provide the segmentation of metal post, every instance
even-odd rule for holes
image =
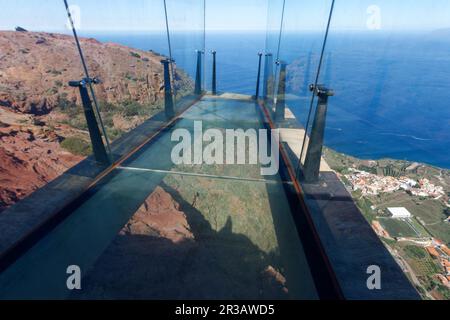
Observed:
[[[320,168],[323,145],[326,121],[326,117],[328,105],[328,98],[334,95],[333,91],[321,85],[315,86],[311,84],[310,88],[318,97],[318,102],[310,138],[303,172],[304,180],[309,183],[313,183],[318,181],[319,177]]]
[[[200,50],[198,50],[197,53],[197,67],[196,72],[195,89],[194,93],[197,95],[201,95],[202,91],[202,56],[203,52]]]
[[[175,116],[174,107],[173,97],[172,90],[172,84],[170,74],[170,68],[171,60],[169,59],[160,60],[163,65],[164,69],[164,77],[165,99],[165,113],[167,118],[170,119]]]
[[[212,94],[215,95],[217,94],[216,76],[216,51],[212,51],[213,58],[213,62],[212,79]]]
[[[89,132],[94,155],[96,161],[103,164],[110,164],[110,162],[105,148],[95,115],[90,97],[88,92],[87,85],[100,83],[101,82],[97,79],[86,78],[80,81],[70,81],[68,86],[79,88],[81,98],[84,110],[84,112]]]
[[[258,100],[259,96],[260,86],[261,68],[262,62],[262,53],[258,53],[259,58],[258,69],[257,81],[256,88],[255,100]]]
[[[263,89],[263,98],[265,101],[268,97],[268,94],[270,90],[269,87],[269,82],[271,77],[272,79],[273,67],[272,68],[273,61],[273,57],[271,53],[267,53],[269,54],[265,54],[265,63],[264,70]]]
[[[280,121],[280,120],[284,120],[285,116],[285,103],[286,81],[286,72],[287,66],[286,62],[282,61],[277,61],[277,65],[281,66],[280,67],[279,85],[278,87],[277,100],[275,110],[275,120]]]

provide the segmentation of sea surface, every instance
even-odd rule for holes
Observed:
[[[450,37],[437,37],[432,33],[385,33],[331,32],[327,45],[319,78],[319,82],[334,90],[335,94],[330,100],[326,134],[326,145],[340,152],[366,159],[390,158],[421,162],[450,169]],[[275,58],[287,62],[287,103],[300,121],[305,125],[311,103],[311,93],[307,90],[308,84],[315,81],[324,33],[287,33],[283,35],[279,48],[276,35],[254,32],[225,33],[221,32],[208,32],[206,36],[205,67],[204,71],[206,88],[210,90],[211,78],[211,50],[217,50],[218,90],[246,94],[255,94],[259,52],[271,52]],[[84,34],[105,42],[113,42],[144,50],[151,50],[166,55],[170,54],[166,33],[122,33]],[[172,55],[179,66],[194,77],[196,68],[196,51],[203,48],[203,34],[179,33],[171,34]]]

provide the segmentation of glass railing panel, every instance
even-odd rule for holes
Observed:
[[[323,72],[327,67],[326,63],[327,59],[322,57],[322,52],[332,1],[327,0],[311,2],[307,1],[293,1],[287,0],[278,2],[276,8],[269,10],[269,20],[266,52],[276,51],[274,58],[269,68],[273,70],[273,81],[267,81],[271,86],[272,95],[265,99],[266,107],[271,111],[272,125],[280,129],[281,139],[288,153],[292,157],[291,161],[294,171],[298,171],[300,154],[304,151],[302,158],[304,162],[309,142],[308,134],[310,133],[317,102],[317,98],[310,89],[311,84],[315,84],[318,79],[318,74]],[[278,14],[271,14],[270,12],[276,12],[278,7]],[[274,28],[278,25],[278,29]]]
[[[312,94],[310,90],[310,85],[315,83],[318,71],[321,53],[332,1],[327,0],[317,1],[298,1],[286,0],[283,26],[283,32],[281,33],[279,54],[277,60],[286,64],[285,104],[289,107],[291,111],[299,122],[305,127],[307,121]],[[275,89],[277,94],[280,88],[278,81]],[[276,94],[274,98],[278,98]]]
[[[267,20],[266,43],[266,49],[263,56],[264,64],[262,83],[262,96],[268,108],[272,108],[273,107],[277,76],[278,70],[278,66],[277,62],[280,54],[280,37],[282,33],[286,2],[285,0],[268,1]]]
[[[450,114],[447,102],[450,97],[448,87],[450,68],[448,54],[450,50],[449,29],[450,4],[443,1],[396,1],[350,1],[336,4],[320,82],[334,89],[336,95],[330,98],[326,128],[324,157],[331,168],[337,172],[343,182],[350,191],[362,213],[399,263],[424,299],[449,299],[450,291],[445,285],[448,281],[448,257],[445,253],[450,243],[448,185],[450,174],[449,140],[448,121]]]
[[[115,0],[106,6],[96,2],[83,2],[70,4],[80,11],[81,22],[75,27],[80,39],[80,44],[90,76],[98,78],[100,82],[93,85],[96,99],[100,113],[101,123],[105,129],[108,141],[111,145],[111,159],[115,161],[140,144],[157,129],[165,124],[170,120],[170,116],[166,116],[165,107],[165,90],[164,67],[161,61],[168,59],[169,55],[169,48],[165,23],[164,7],[162,1],[137,1],[132,5],[125,1]],[[172,82],[176,85],[185,78]]]
[[[170,66],[171,77],[176,79],[172,89],[175,101],[175,108],[177,112],[184,109],[202,95],[205,89],[205,70],[204,66],[205,56],[205,0],[190,0],[181,2],[173,0],[166,0],[164,3],[167,16],[168,38],[171,58],[175,61]]]
[[[181,115],[174,125],[170,127],[170,133],[161,136],[147,148],[156,148],[165,151],[156,153],[146,151],[146,147],[124,163],[124,167],[131,166],[137,169],[152,171],[161,171],[182,172],[187,174],[212,175],[224,179],[239,179],[266,180],[258,164],[257,143],[260,139],[259,130],[263,128],[262,118],[259,111],[252,101],[246,101],[227,99],[204,98]],[[211,138],[207,138],[212,129],[216,132]],[[214,143],[214,151],[207,148]],[[227,129],[231,131],[231,135],[228,135]],[[140,160],[134,161],[137,157]]]
[[[24,298],[90,298],[101,299],[122,298],[155,299],[232,298],[236,299],[281,298],[316,299],[318,295],[295,225],[285,184],[290,184],[277,175],[260,180],[243,177],[223,177],[216,172],[200,171],[194,176],[191,171],[147,170],[140,165],[149,163],[157,156],[156,164],[161,165],[163,157],[170,158],[171,150],[165,143],[157,143],[171,136],[177,127],[160,133],[155,142],[145,147],[93,188],[84,199],[72,207],[70,216],[47,235],[0,276],[3,297]],[[76,292],[67,291],[65,270],[69,264],[75,264],[83,270],[83,290]],[[199,111],[186,112],[186,119],[198,117]],[[216,121],[215,128],[222,128],[227,122]],[[248,115],[239,121],[248,121],[253,119]],[[202,101],[192,107],[202,109]],[[35,268],[28,268],[32,260]]]
[[[0,48],[0,137],[0,212],[26,198],[35,191],[44,187],[60,192],[69,186],[59,184],[53,181],[62,175],[93,153],[85,117],[78,92],[69,86],[68,81],[81,78],[83,71],[73,38],[68,28],[66,12],[62,1],[16,1],[3,3],[0,15]],[[51,201],[35,203],[31,199],[28,203],[35,209],[24,215],[24,219],[37,216],[40,208]],[[72,186],[75,190],[78,183],[84,179],[85,174],[75,170],[70,170],[74,180]],[[59,199],[55,192],[54,202]],[[11,216],[16,212],[12,207]]]
[[[297,191],[302,194],[306,209],[304,213],[312,222],[320,238],[320,243],[333,267],[334,276],[338,279],[343,295],[350,298],[362,298],[361,293],[368,299],[382,299],[392,297],[412,299],[419,297],[400,269],[364,219],[346,187],[341,181],[326,157],[328,149],[323,149],[324,140],[329,134],[326,120],[330,118],[329,104],[339,93],[330,85],[335,60],[334,53],[328,46],[330,23],[334,21],[335,0],[314,2],[304,1],[283,1],[284,10],[282,14],[279,43],[279,52],[276,59],[274,96],[264,100],[271,119],[270,126],[280,129],[281,152],[288,160],[286,174],[298,182]],[[375,259],[380,268],[386,270],[385,279],[393,279],[378,292],[368,290],[366,272]],[[348,11],[342,9],[340,21],[349,21]],[[347,58],[351,61],[352,43],[347,43]],[[350,252],[359,258],[352,259],[346,256]],[[346,6],[347,10],[356,4],[352,3]],[[356,270],[352,274],[343,270]],[[360,247],[364,242],[364,250]]]
[[[234,2],[215,1],[207,1],[206,12],[206,74],[206,85],[207,91],[212,91],[213,65],[213,58],[212,51],[216,51],[216,86],[218,94],[231,93],[252,96],[256,94],[256,85],[258,69],[258,53],[263,53],[265,49],[267,14],[267,1],[252,0],[241,6]]]

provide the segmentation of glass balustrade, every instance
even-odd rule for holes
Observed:
[[[173,0],[164,1],[167,18],[166,23],[170,54],[172,61],[170,68],[171,76],[177,80],[181,78],[179,83],[174,83],[172,88],[175,101],[175,108],[182,111],[205,92],[205,1],[201,0],[192,0],[180,2]]]
[[[213,65],[213,58],[212,51],[216,51],[217,63],[216,67],[217,87],[218,94],[230,93],[249,96],[255,95],[256,76],[258,69],[258,53],[263,53],[265,48],[267,17],[267,10],[268,2],[255,0],[244,6],[240,6],[237,0],[224,2],[219,0],[208,0],[206,7],[206,67],[206,85],[207,91],[212,91]]]
[[[450,5],[442,1],[375,1],[251,0],[247,2],[207,0],[114,0],[109,2],[77,0],[18,1],[1,3],[0,35],[0,299],[323,299],[448,299],[449,175],[447,87]],[[374,265],[383,271],[383,290],[370,290],[367,278]],[[81,269],[82,291],[68,288],[68,267]],[[274,166],[274,174],[268,174],[268,166]]]
[[[275,70],[275,96],[264,97],[266,106],[270,111],[274,127],[280,128],[283,146],[290,156],[293,169],[307,196],[317,197],[317,193],[329,194],[329,203],[333,206],[333,194],[341,193],[331,186],[330,176],[342,183],[350,191],[342,193],[348,199],[353,199],[366,220],[388,248],[423,297],[433,299],[448,296],[446,273],[446,258],[448,227],[448,201],[446,187],[448,160],[446,129],[447,109],[445,105],[445,65],[447,49],[445,31],[447,27],[448,5],[441,2],[418,2],[413,5],[393,4],[389,2],[352,1],[341,4],[330,1],[308,2],[285,1],[285,13],[272,15],[281,23],[278,54],[274,65],[270,60],[267,69]],[[270,41],[271,28],[269,23],[267,51],[273,51],[276,44],[276,37]],[[429,264],[428,273],[416,264]],[[314,181],[324,183],[322,187],[310,187]],[[418,252],[414,258],[411,252]]]
[[[450,228],[448,221],[449,141],[448,121],[450,113],[447,103],[448,95],[447,80],[450,73],[448,30],[449,25],[450,5],[442,1],[375,1],[351,1],[336,4],[325,54],[324,68],[319,81],[335,90],[335,96],[330,99],[325,141],[325,159],[332,169],[338,172],[364,216],[390,250],[424,299],[448,299],[450,292],[446,285],[446,257],[444,252],[449,244]]]
[[[70,174],[75,181],[72,186],[77,189],[77,183],[83,181],[85,174],[71,170],[92,153],[88,126],[78,91],[68,85],[70,80],[81,80],[84,76],[81,62],[72,36],[68,27],[67,14],[62,1],[18,1],[9,3],[2,3],[1,19],[0,78],[0,107],[1,139],[0,147],[1,157],[0,208],[3,217],[8,216],[8,208],[26,198],[39,189],[46,187],[50,190],[66,189],[68,186],[62,185],[55,180],[64,181]],[[40,206],[50,206],[64,199],[55,196],[54,201]],[[86,162],[96,170],[97,165],[91,156]],[[29,215],[38,217],[40,213],[31,211]],[[29,204],[32,208],[36,203],[30,199]],[[75,17],[79,11],[72,7]]]

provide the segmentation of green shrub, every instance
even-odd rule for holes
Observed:
[[[99,104],[99,108],[101,112],[112,112],[117,109],[117,106],[111,103],[105,101],[101,101]]]
[[[58,95],[57,99],[57,103],[62,112],[75,115],[81,112],[81,108],[77,108],[79,107],[73,102],[68,100],[67,97],[68,96],[66,92],[63,92]]]
[[[424,249],[421,248],[416,246],[410,246],[410,245],[405,247],[405,252],[406,252],[408,256],[413,257],[411,258],[423,259],[427,257],[427,255]]]
[[[135,52],[130,52],[130,55],[136,58],[140,59],[141,57],[141,55]]]
[[[122,130],[114,128],[107,128],[107,134],[110,140],[113,141],[121,137],[124,133]]]
[[[138,80],[135,76],[130,73],[127,73],[125,76],[126,79],[131,81],[136,82]]]
[[[61,142],[61,147],[73,154],[83,156],[87,156],[91,154],[92,152],[92,148],[90,144],[84,140],[80,138],[74,137],[71,137],[67,138]]]
[[[438,284],[437,287],[438,291],[442,294],[445,300],[450,300],[450,289],[440,284]]]
[[[112,128],[114,127],[114,123],[113,118],[114,114],[112,113],[103,113],[101,114],[104,126],[108,128],[108,127]]]
[[[124,111],[123,111],[125,116],[130,117],[139,115],[142,110],[142,105],[138,103],[134,102],[133,102],[126,104],[124,107]]]
[[[50,73],[54,75],[62,75],[62,72],[58,70],[54,69],[50,70]]]
[[[53,87],[47,90],[47,94],[53,95],[58,93],[58,89],[55,87]]]

